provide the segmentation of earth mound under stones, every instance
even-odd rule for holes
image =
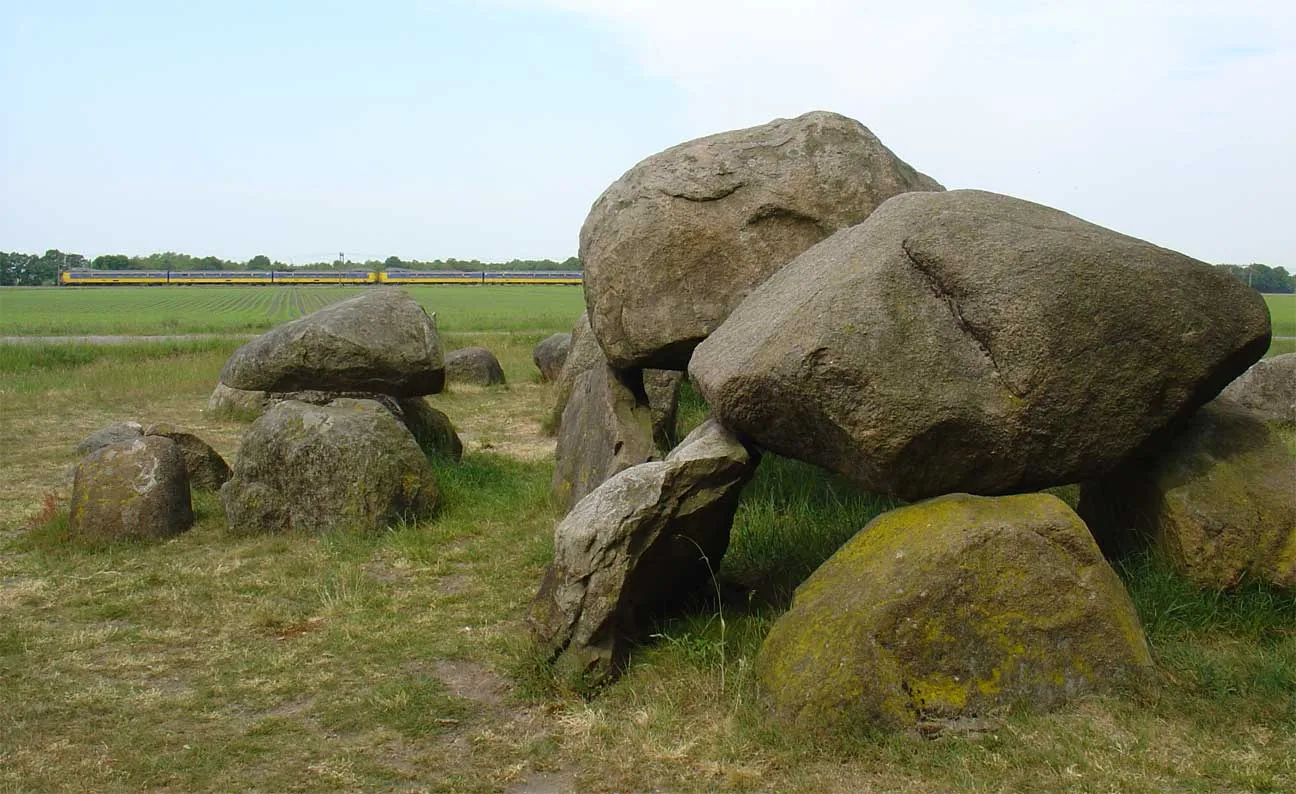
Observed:
[[[286,392],[313,390],[336,392],[370,392],[406,397],[438,393],[443,387],[445,375],[442,351],[434,320],[414,300],[400,289],[374,289],[359,296],[344,300],[260,335],[237,350],[226,363],[219,381],[229,387],[245,391]]]
[[[741,489],[752,475],[757,459],[741,442],[713,421],[703,423],[663,460],[638,465],[618,473],[580,501],[555,530],[555,557],[528,616],[533,635],[556,663],[560,676],[592,686],[612,678],[625,660],[627,646],[647,618],[665,603],[675,601],[708,583],[728,545],[730,528]]]
[[[942,191],[941,185],[902,162],[859,122],[833,113],[813,112],[794,119],[780,119],[752,128],[725,132],[680,144],[643,160],[615,182],[596,200],[580,232],[580,257],[585,266],[584,287],[591,324],[611,364],[617,368],[685,369],[693,347],[713,331],[750,291],[788,261],[837,230],[858,224],[888,198],[908,191]]]
[[[798,588],[791,610],[776,622],[760,651],[756,672],[779,712],[796,727],[815,733],[852,727],[907,728],[925,721],[984,716],[1014,703],[1049,708],[1076,694],[1102,688],[1152,664],[1132,602],[1078,516],[1056,497],[1042,494],[981,498],[957,493],[888,512],[871,522]]]
[[[341,398],[323,406],[291,401],[280,402],[252,424],[245,433],[232,478],[219,492],[231,530],[237,532],[273,532],[294,529],[310,532],[378,530],[396,521],[429,516],[437,502],[437,490],[429,463],[409,431],[376,401]]]
[[[868,488],[911,500],[950,492],[1011,493],[1079,481],[1108,471],[1147,440],[1188,417],[1263,354],[1271,338],[1267,308],[1258,294],[1211,266],[1031,202],[985,192],[905,193],[889,200],[865,221],[812,247],[755,290],[694,353],[689,372],[718,419],[767,449],[833,470]]]
[[[142,436],[102,446],[82,460],[76,467],[69,512],[69,532],[75,538],[95,542],[104,542],[122,539],[161,538],[177,534],[189,528],[193,522],[189,483],[183,455],[178,445],[169,438],[158,436]]]

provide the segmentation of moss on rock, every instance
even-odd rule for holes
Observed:
[[[1078,517],[1056,497],[1040,494],[993,498],[956,495],[941,497],[887,513],[875,519],[798,589],[792,609],[775,624],[759,656],[758,672],[778,711],[804,730],[829,731],[853,726],[904,728],[924,719],[981,715],[1016,702],[1047,709],[1075,694],[1099,688],[1151,663],[1146,644],[1130,599]]]

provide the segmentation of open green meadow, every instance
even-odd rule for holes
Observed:
[[[568,330],[582,309],[579,288],[450,287],[410,289],[438,318],[448,349],[481,343],[498,354],[510,384],[502,388],[454,388],[429,400],[455,420],[466,445],[462,464],[434,463],[444,502],[432,519],[370,535],[232,536],[214,496],[196,498],[197,526],[172,540],[93,547],[69,542],[65,509],[75,442],[112,420],[167,421],[191,429],[232,461],[246,424],[202,411],[223,363],[240,340],[220,338],[107,346],[42,344],[0,345],[0,664],[0,792],[264,791],[597,792],[1187,792],[1296,790],[1296,596],[1250,586],[1234,593],[1196,593],[1145,556],[1118,566],[1141,615],[1157,669],[1121,692],[1083,697],[1048,715],[1005,712],[978,731],[932,739],[864,734],[830,739],[799,736],[770,721],[752,670],[761,641],[804,577],[889,503],[804,464],[767,455],[744,493],[715,597],[660,625],[635,653],[625,678],[589,699],[547,677],[527,643],[522,619],[550,558],[557,511],[548,498],[554,443],[541,429],[554,395],[530,363],[532,345],[550,333]],[[276,299],[271,288],[0,291],[1,335],[249,333],[353,293],[344,287],[292,288]],[[207,321],[197,303],[250,297],[262,303],[229,311],[240,320]],[[678,415],[681,434],[704,419],[707,406],[687,389]],[[166,310],[141,301],[182,300]],[[21,303],[26,319],[12,320],[9,308]],[[1270,310],[1296,312],[1296,301]]]
[[[258,333],[373,287],[319,286],[296,286],[124,287],[0,288],[0,336],[245,334]],[[402,286],[430,312],[436,311],[439,330],[450,332],[477,331],[519,331],[554,328],[570,329],[572,319],[583,310],[583,292],[577,287],[561,286],[439,285]]]

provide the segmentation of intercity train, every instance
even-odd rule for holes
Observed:
[[[361,285],[370,284],[582,284],[582,273],[578,271],[486,271],[474,272],[411,270],[354,271],[147,271],[68,270],[60,273],[59,284],[69,286],[134,285],[143,286],[188,285],[282,285],[327,284]]]

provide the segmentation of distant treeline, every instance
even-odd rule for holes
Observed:
[[[214,256],[198,257],[172,252],[157,253],[142,257],[134,257],[120,254],[99,256],[90,261],[81,255],[52,249],[41,255],[13,252],[0,252],[0,286],[34,286],[55,284],[59,270],[70,269],[177,271],[222,270],[285,271],[290,270],[360,270],[371,271],[401,269],[418,270],[499,271],[567,271],[584,270],[581,261],[575,256],[560,262],[548,259],[499,262],[484,262],[477,260],[440,259],[427,261],[403,260],[393,255],[384,260],[314,262],[303,264],[286,264],[258,255],[245,262],[224,260]],[[1223,264],[1217,266],[1228,271],[1240,281],[1263,293],[1296,293],[1296,275],[1289,274],[1285,268],[1254,263],[1247,265]]]
[[[1222,264],[1216,266],[1227,270],[1240,281],[1263,293],[1291,293],[1296,292],[1296,275],[1289,274],[1284,267],[1272,267],[1262,264],[1254,263],[1249,265]]]
[[[198,257],[172,252],[157,253],[141,257],[119,254],[98,256],[90,260],[81,255],[52,249],[41,255],[13,252],[0,252],[0,286],[35,286],[56,284],[58,271],[69,269],[179,271],[248,270],[257,271],[318,270],[358,270],[371,271],[401,269],[416,270],[503,271],[571,271],[583,269],[579,258],[572,257],[560,262],[552,260],[512,260],[505,262],[483,262],[476,260],[441,259],[428,261],[403,260],[393,255],[384,260],[314,262],[302,264],[286,264],[258,254],[245,262],[229,261],[214,256]]]

